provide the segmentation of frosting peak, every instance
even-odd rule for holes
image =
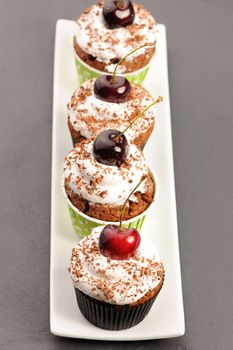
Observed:
[[[84,238],[73,248],[72,253],[71,261],[69,269],[74,286],[84,293],[99,300],[114,304],[122,305],[132,303],[138,300],[142,297],[149,291],[157,287],[163,278],[164,270],[156,249],[143,235],[141,242],[136,254],[132,257],[126,260],[112,260],[104,256],[100,253],[98,245],[100,233],[104,227],[98,227],[93,230],[91,235]]]
[[[128,141],[128,149],[126,158],[124,162],[120,167],[105,165],[97,161],[93,154],[93,139],[89,139],[81,142],[69,153],[65,160],[64,169],[64,175],[66,183],[71,190],[78,195],[92,203],[119,205],[123,204],[126,199],[135,186],[139,183],[143,175],[148,175],[149,171],[148,166],[141,151],[136,146],[131,144]],[[144,182],[138,187],[137,191],[143,193],[146,191],[145,182]],[[136,200],[132,194],[131,201]]]
[[[103,3],[99,1],[99,4],[94,5],[86,10],[79,18],[77,21],[77,25],[76,40],[81,49],[92,56],[97,58],[99,61],[109,65],[106,69],[107,71],[112,72],[114,67],[113,63],[120,59],[138,47],[145,44],[154,45],[156,38],[156,22],[150,13],[141,5],[134,3],[135,18],[133,24],[124,27],[113,29],[109,29],[105,24],[102,13]],[[143,48],[135,53],[128,60],[132,60],[133,58],[146,53],[147,48]],[[123,73],[123,71],[118,71],[119,73]]]
[[[94,93],[94,85],[95,79],[87,81],[78,89],[74,93],[68,106],[68,110],[71,126],[83,136],[87,138],[95,136],[105,129],[115,129],[121,131],[127,127],[136,115],[153,102],[153,98],[142,86],[131,84],[131,92],[127,97],[125,102],[115,103],[108,102],[97,98]],[[155,120],[155,106],[153,106],[127,130],[126,136],[132,143],[145,129],[145,131],[153,127]]]

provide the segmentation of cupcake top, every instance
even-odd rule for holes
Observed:
[[[90,202],[104,204],[119,205],[123,204],[132,190],[139,182],[143,175],[148,175],[149,171],[148,166],[141,151],[136,146],[129,143],[125,161],[119,166],[111,166],[103,164],[97,161],[93,154],[93,145],[94,139],[88,139],[79,143],[68,155],[65,159],[64,170],[64,177],[66,185],[66,189],[68,187],[75,193]],[[146,188],[145,181],[138,187],[137,192],[146,193]],[[136,201],[138,200],[133,194],[130,198],[131,201]]]
[[[141,237],[141,242],[136,254],[132,257],[125,260],[113,260],[102,255],[99,249],[99,235],[104,227],[98,227],[93,230],[91,235],[84,238],[73,248],[69,270],[74,286],[84,293],[96,299],[112,304],[123,305],[135,302],[144,296],[148,292],[157,287],[163,278],[164,269],[156,249],[145,237]]]
[[[95,136],[105,129],[109,129],[124,130],[135,117],[146,107],[153,102],[153,99],[149,92],[139,85],[131,84],[131,91],[124,102],[118,103],[113,103],[101,100],[94,95],[94,85],[95,79],[91,80],[87,81],[79,88],[75,91],[68,106],[68,109],[70,121],[74,129],[86,138]],[[145,130],[153,126],[155,115],[155,106],[153,106],[142,115],[126,132],[126,137],[132,142]]]
[[[77,21],[76,40],[81,49],[93,57],[96,57],[101,62],[103,62],[107,65],[104,70],[111,72],[114,70],[115,65],[114,63],[138,47],[145,44],[154,45],[156,38],[156,31],[157,33],[156,23],[152,15],[141,5],[134,3],[135,18],[132,24],[125,27],[110,29],[105,24],[102,13],[103,5],[103,1],[99,1],[98,4],[92,6],[84,11]],[[147,52],[147,48],[143,48],[135,53],[128,59],[130,60]],[[118,73],[124,73],[125,69],[124,64],[119,68]]]

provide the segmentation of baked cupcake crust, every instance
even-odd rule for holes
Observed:
[[[91,217],[101,220],[106,221],[118,222],[121,214],[122,206],[123,205],[117,206],[106,204],[93,203],[83,198],[77,194],[70,188],[69,184],[65,180],[65,187],[68,197],[74,206],[85,214]],[[131,201],[129,200],[124,212],[123,220],[127,220],[133,218],[142,213],[148,208],[153,201],[155,190],[156,192],[156,186],[153,181],[152,176],[148,173],[147,177],[145,180],[146,193],[136,192],[135,191],[134,195],[138,201]]]
[[[158,273],[161,279],[160,280],[159,284],[153,289],[149,291],[142,297],[138,300],[128,305],[131,307],[135,307],[141,305],[145,303],[151,299],[158,295],[163,285],[164,281],[165,271],[162,263],[160,263],[160,270]]]
[[[121,66],[124,68],[122,69],[124,73],[129,73],[134,72],[148,65],[155,53],[155,46],[151,47],[148,47],[145,52],[145,53],[140,55],[136,57],[132,60],[122,62]],[[108,67],[109,65],[103,62],[98,61],[98,59],[89,54],[82,50],[80,46],[78,45],[76,37],[74,37],[73,40],[73,44],[75,52],[80,59],[89,66],[100,71],[108,73],[109,71]],[[114,65],[118,62],[119,62],[119,58],[116,58],[111,60],[111,64]],[[113,69],[110,69],[110,72],[113,72]]]
[[[151,126],[150,125],[144,133],[141,129],[141,133],[135,137],[132,141],[136,146],[143,150],[144,147],[152,132],[153,132],[155,122]],[[85,137],[81,135],[80,131],[76,131],[70,120],[70,118],[68,115],[68,126],[71,136],[73,144],[73,146],[82,141],[85,140]]]

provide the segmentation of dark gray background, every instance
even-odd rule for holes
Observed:
[[[167,25],[171,102],[177,200],[180,246],[186,325],[185,337],[169,340],[123,343],[99,342],[56,338],[49,333],[49,253],[50,225],[50,184],[53,62],[55,25],[57,18],[75,19],[86,6],[95,1],[65,0],[0,0],[0,197],[0,272],[0,350],[89,349],[149,349],[230,350],[233,346],[233,275],[232,271],[233,259],[233,162],[232,158],[233,138],[233,4],[232,0],[149,0],[141,1],[159,21]]]

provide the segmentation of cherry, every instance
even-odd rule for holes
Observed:
[[[126,158],[127,150],[127,141],[126,137],[122,134],[116,141],[116,136],[120,135],[120,131],[109,129],[110,130],[105,130],[98,135],[95,140],[93,144],[93,153],[96,160],[101,163],[107,165],[120,166]]]
[[[131,90],[131,86],[128,80],[121,76],[101,75],[95,80],[94,87],[94,93],[96,97],[105,101],[110,102],[116,103],[120,103],[125,101],[126,97],[130,92]]]
[[[118,225],[109,224],[103,228],[100,234],[99,241],[99,247],[100,251],[103,255],[112,259],[119,260],[127,259],[135,254],[138,247],[140,243],[140,236],[138,231],[134,228],[126,228],[120,229]]]
[[[98,135],[95,140],[93,144],[93,152],[95,159],[99,162],[103,164],[108,165],[120,166],[126,158],[127,152],[127,140],[124,134],[144,113],[154,105],[164,100],[160,95],[159,97],[143,110],[137,115],[123,131],[113,130],[114,129],[105,130]]]
[[[106,225],[103,229],[100,234],[99,241],[99,247],[100,251],[103,255],[112,259],[121,260],[126,259],[134,255],[140,243],[140,235],[138,231],[134,228],[124,228],[122,223],[127,203],[131,196],[137,189],[140,185],[146,178],[145,174],[136,186],[132,190],[126,199],[121,209],[120,216],[120,224],[119,226],[112,224]]]
[[[107,0],[103,7],[103,16],[107,26],[111,29],[122,27],[132,24],[134,20],[135,16],[135,14],[133,6],[131,1],[129,0]]]
[[[122,62],[126,60],[126,58],[133,54],[135,52],[148,45],[149,44],[145,44],[138,47],[132,51],[127,54],[119,60],[114,69],[113,75],[101,75],[95,80],[94,87],[94,93],[96,97],[105,101],[110,102],[117,103],[124,102],[127,96],[131,90],[131,86],[129,81],[125,78],[121,76],[117,76],[116,74],[118,66],[122,64]]]

